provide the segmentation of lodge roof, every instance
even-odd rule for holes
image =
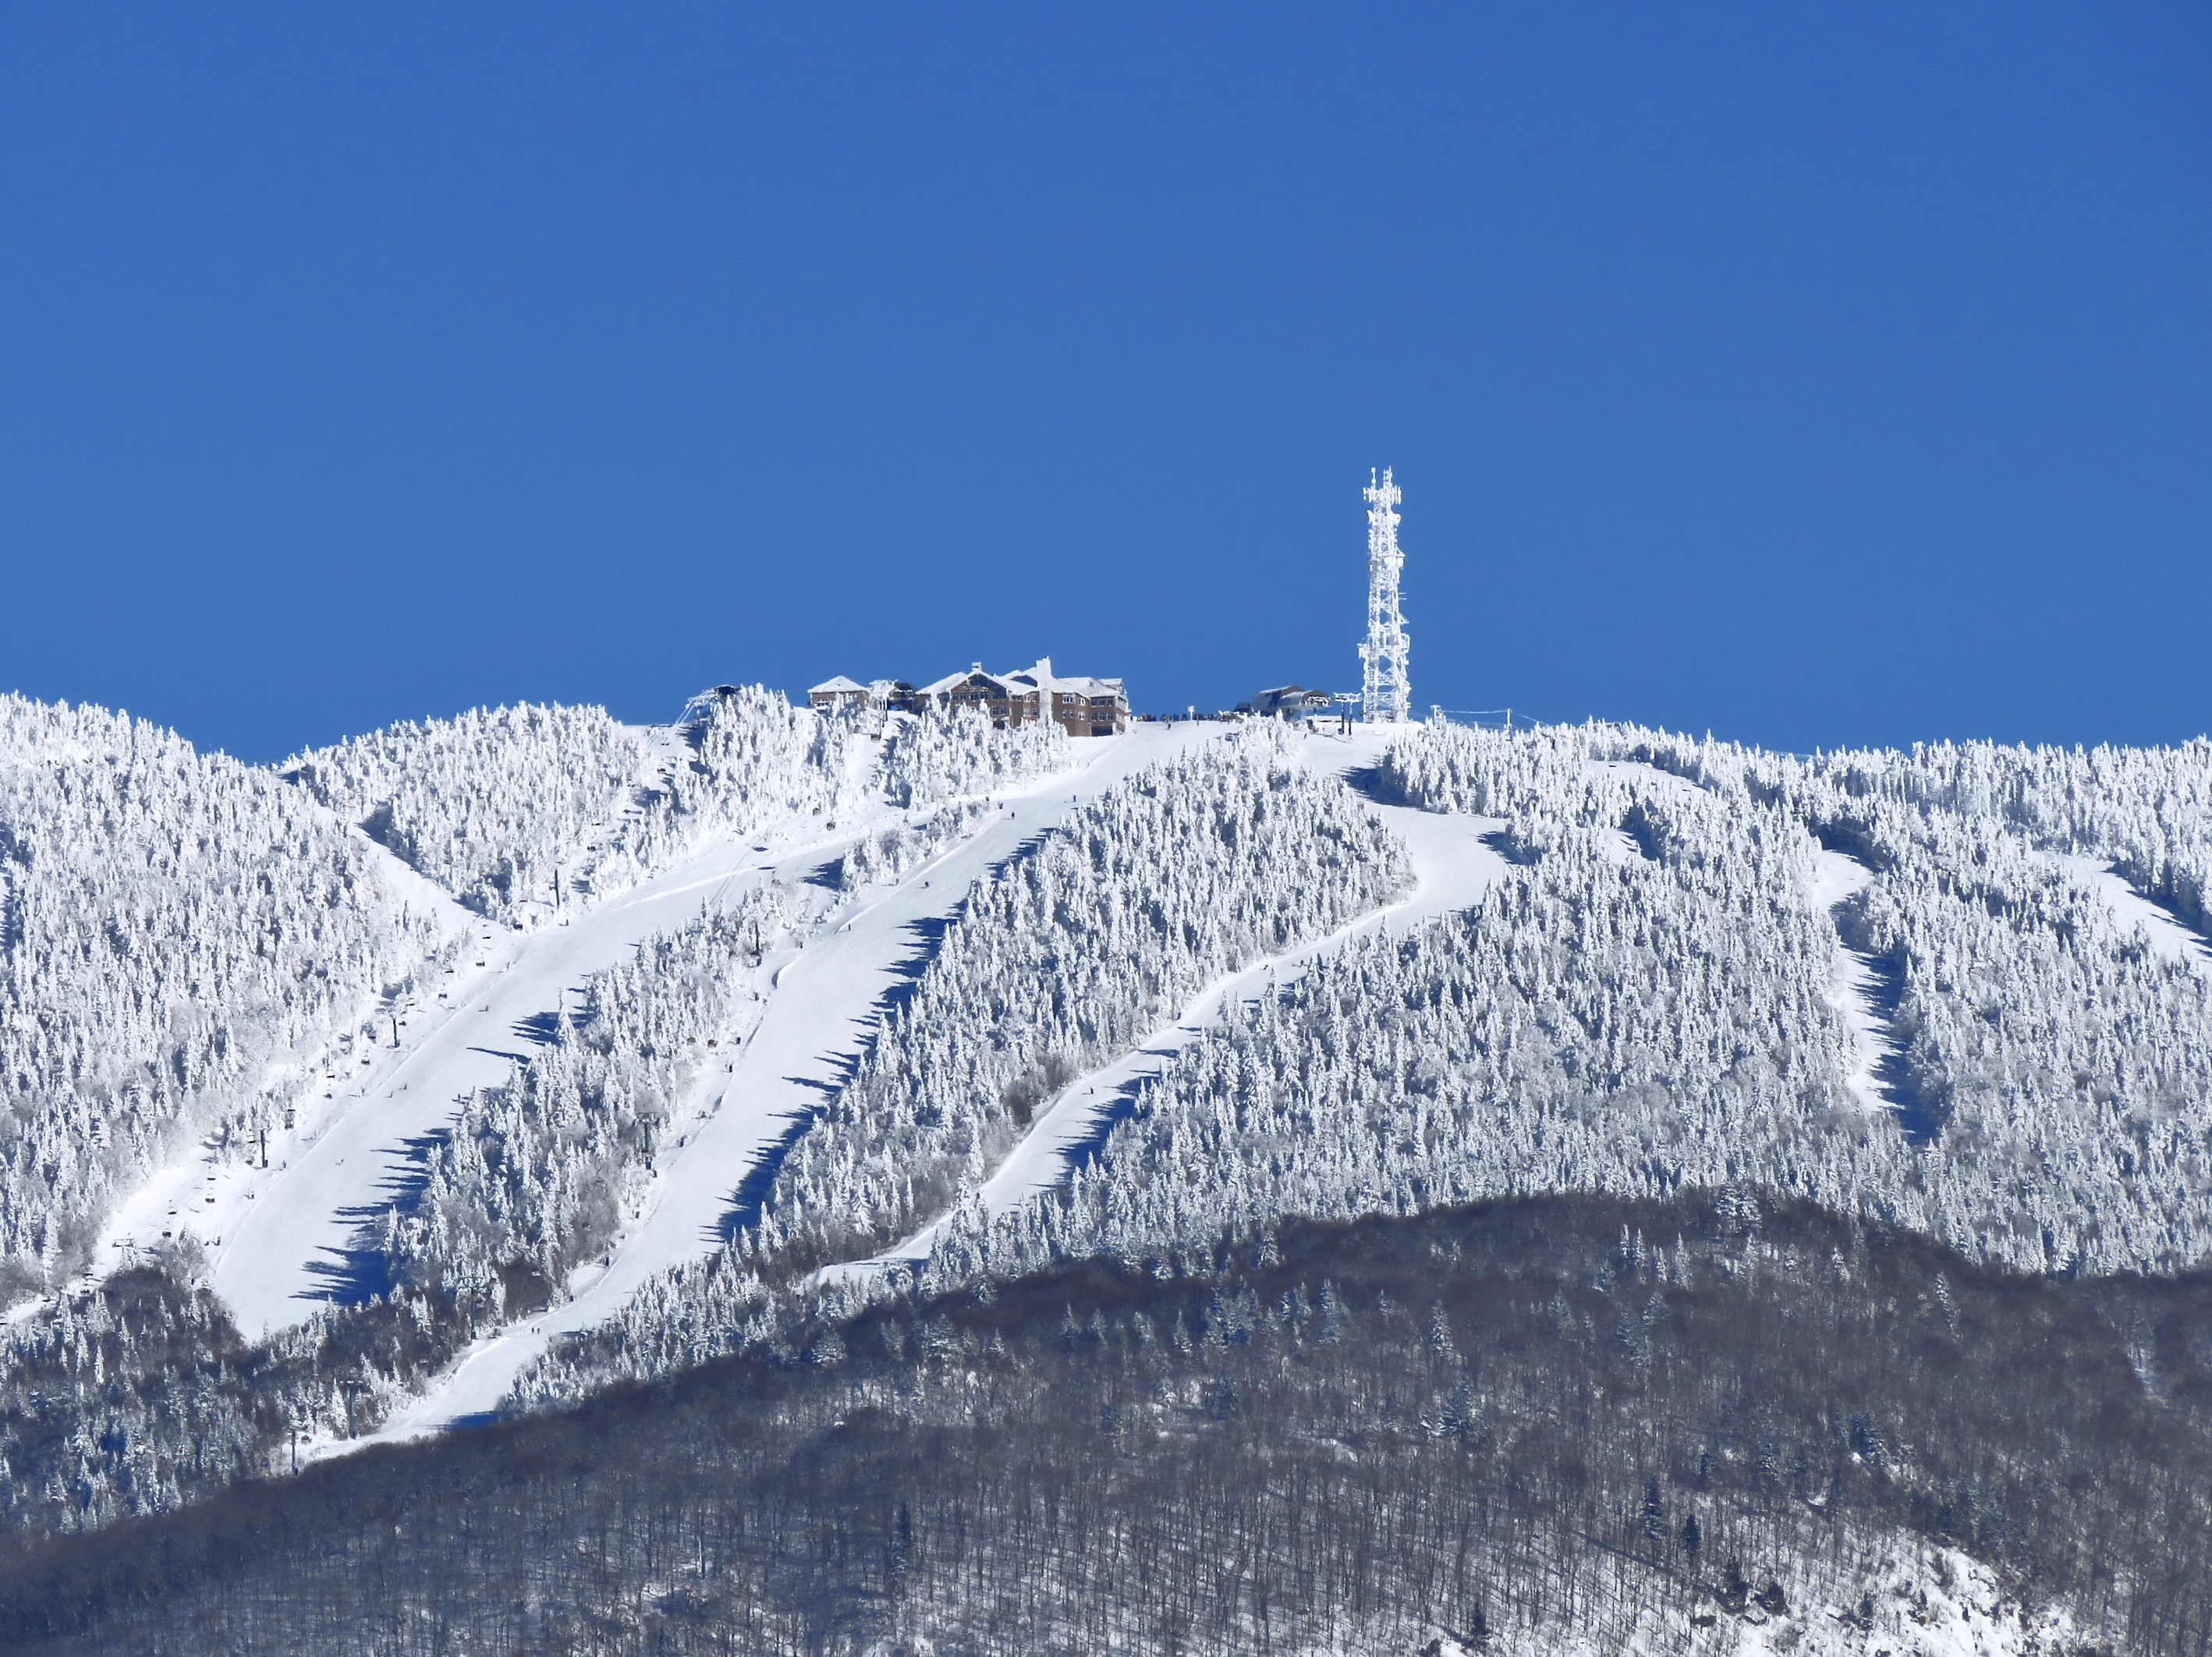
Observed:
[[[1054,692],[1090,697],[1109,696],[1119,698],[1124,693],[1122,679],[1058,674],[1054,672],[1050,657],[1046,656],[1030,667],[1006,673],[987,673],[979,661],[965,672],[954,673],[921,687],[920,695],[943,697],[963,685],[981,682],[1000,695],[1008,698],[1047,697]]]

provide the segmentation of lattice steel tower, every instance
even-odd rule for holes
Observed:
[[[1368,504],[1370,591],[1368,636],[1358,652],[1364,667],[1363,719],[1371,722],[1404,722],[1410,718],[1409,638],[1400,608],[1400,578],[1404,558],[1396,538],[1400,515],[1395,509],[1403,497],[1389,468],[1382,471],[1378,484],[1370,470],[1370,484],[1363,492]]]

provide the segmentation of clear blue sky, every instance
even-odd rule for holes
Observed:
[[[623,717],[664,718],[709,682],[937,674],[975,659],[1126,675],[1140,709],[1226,704],[1268,683],[1356,684],[1368,467],[1399,468],[1416,703],[1622,716],[1795,747],[1942,736],[2172,740],[2212,727],[2212,11],[2196,4],[1635,5],[1361,7],[13,7],[0,20],[0,688],[123,706],[254,759],[406,716],[523,698],[604,702]]]

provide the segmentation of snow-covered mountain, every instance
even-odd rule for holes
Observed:
[[[1354,1272],[1344,1227],[1426,1228],[1438,1308],[1459,1302],[1443,1228],[1515,1204],[1601,1202],[1680,1233],[1598,1261],[1623,1395],[1658,1395],[1667,1320],[1779,1272],[1811,1318],[1865,1316],[1884,1248],[1942,1261],[1929,1301],[1954,1340],[1966,1283],[2068,1285],[2099,1331],[2025,1347],[2164,1415],[2177,1468],[2212,1446],[2212,1350],[2186,1300],[2212,1260],[2212,744],[2087,753],[1969,745],[1797,758],[1619,725],[1537,730],[1146,723],[1096,740],[953,716],[823,714],[726,687],[665,728],[627,728],[597,710],[520,706],[404,725],[256,770],[101,710],[0,702],[0,1282],[10,1304],[0,1381],[0,1507],[18,1536],[108,1536],[257,1477],[502,1415],[520,1421],[732,1363],[885,1386],[928,1432],[929,1341],[880,1331],[1064,1278],[1090,1298],[1115,1375],[1165,1362],[1153,1393],[1104,1396],[1115,1420],[1234,1380],[1254,1341],[1334,1376],[1302,1320],[1321,1280],[1273,1282],[1293,1231],[1316,1272]],[[1838,1473],[1804,1523],[1756,1518],[1817,1495],[1820,1434],[1777,1427],[1767,1483],[1662,1456],[1619,1487],[1760,1540],[1778,1582],[1843,1599],[1816,1628],[1681,1540],[1547,1599],[1485,1542],[1485,1640],[1557,1650],[1577,1626],[1655,1649],[1865,1648],[1912,1623],[1843,1589],[1904,1570],[1959,1626],[2012,1595],[2002,1650],[2119,1639],[2179,1651],[2212,1611],[2212,1567],[2172,1570],[2114,1540],[2061,1564],[2039,1517],[2059,1452],[2020,1451],[2002,1494],[1966,1448],[1777,1383],[1829,1424]],[[1456,1355],[1395,1422],[1461,1445],[1511,1391]],[[966,1361],[1013,1384],[1034,1331],[1007,1313]],[[1395,1342],[1402,1271],[1331,1317]],[[1680,1605],[1667,1624],[1571,1618],[1606,1595]],[[1384,1600],[1341,1621],[1345,1641],[1396,1641],[1415,1628]],[[1571,1276],[1534,1339],[1581,1339]],[[1421,1351],[1487,1349],[1441,1309]],[[1343,1377],[1281,1394],[1285,1422],[1313,1409]],[[909,1594],[957,1623],[953,1587],[933,1579]],[[1626,1402],[1605,1453],[1648,1431]],[[1432,1616],[1437,1649],[1474,1629]],[[1546,1525],[1597,1526],[1569,1502]]]

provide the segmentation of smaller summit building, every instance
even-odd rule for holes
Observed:
[[[1328,691],[1306,688],[1294,684],[1267,689],[1257,693],[1249,703],[1240,704],[1236,711],[1265,718],[1276,717],[1295,722],[1327,716],[1330,712],[1334,699]]]
[[[845,707],[861,708],[871,705],[872,700],[869,687],[842,674],[810,688],[808,694],[810,705],[817,711],[835,711]]]

